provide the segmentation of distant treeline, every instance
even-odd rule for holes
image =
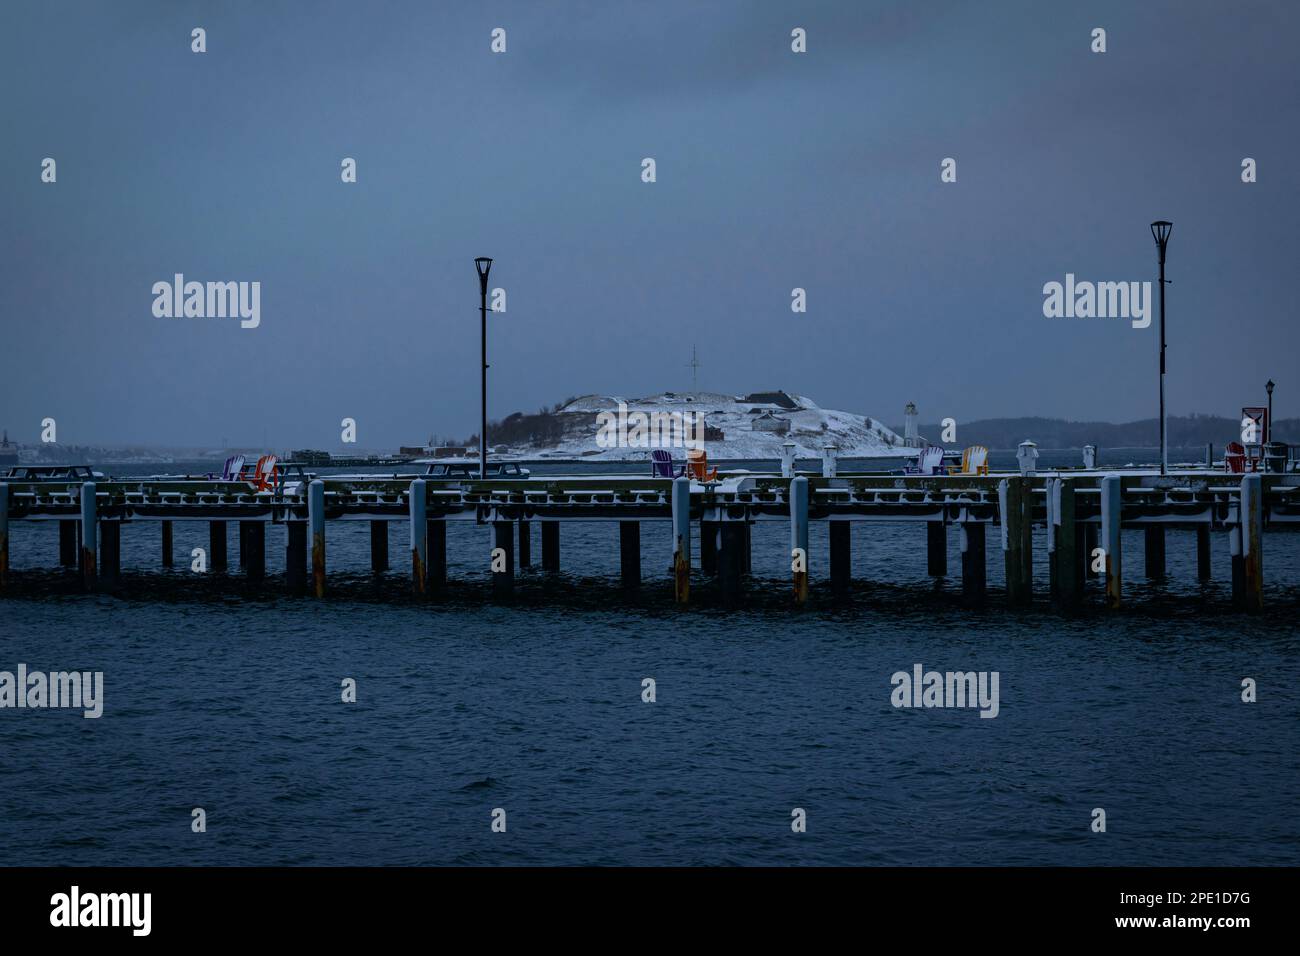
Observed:
[[[993,449],[1014,449],[1024,440],[1032,440],[1042,449],[1074,449],[1089,444],[1112,448],[1134,448],[1159,447],[1159,422],[1154,418],[1119,424],[1100,422],[1080,422],[1038,417],[988,419],[957,423],[957,446],[981,444]],[[1209,441],[1220,454],[1225,443],[1240,439],[1240,421],[1218,416],[1194,415],[1168,417],[1169,443],[1171,447],[1202,446]],[[1273,439],[1280,441],[1300,442],[1300,419],[1278,419],[1274,426]],[[942,432],[940,424],[920,425],[920,434],[927,440],[938,443]],[[903,434],[903,425],[893,425],[893,429]]]

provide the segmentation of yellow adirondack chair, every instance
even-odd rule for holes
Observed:
[[[949,475],[988,475],[987,461],[988,451],[987,447],[980,445],[975,445],[964,448],[961,467],[950,466]]]

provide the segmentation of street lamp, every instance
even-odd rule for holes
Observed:
[[[481,380],[481,417],[480,440],[480,479],[486,479],[487,451],[487,375],[488,365],[486,357],[487,336],[486,331],[486,298],[489,272],[493,261],[490,257],[477,257],[474,261],[479,277],[481,296],[481,355],[482,359]]]
[[[1268,404],[1267,419],[1265,433],[1265,442],[1271,442],[1271,432],[1273,421],[1273,416],[1272,397],[1275,384],[1271,379],[1266,384],[1266,390],[1268,397]]]
[[[1172,227],[1172,222],[1161,220],[1150,223],[1151,232],[1159,250],[1160,319],[1159,386],[1161,463],[1160,472],[1162,476],[1167,473],[1168,461],[1164,379],[1166,370],[1165,309],[1165,267],[1167,246]]]

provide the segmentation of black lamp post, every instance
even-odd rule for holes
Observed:
[[[1265,434],[1265,442],[1271,442],[1271,433],[1273,422],[1273,416],[1272,397],[1275,384],[1271,379],[1266,384],[1266,390],[1268,397],[1268,406],[1266,427]]]
[[[1160,472],[1163,477],[1167,472],[1168,462],[1164,380],[1166,371],[1165,308],[1165,267],[1167,246],[1172,227],[1172,222],[1162,220],[1153,222],[1150,227],[1159,252],[1160,320],[1159,385],[1161,463]]]
[[[482,358],[481,381],[481,417],[480,440],[480,479],[486,479],[487,451],[487,375],[488,365],[486,357],[487,336],[486,331],[486,297],[489,273],[493,260],[488,257],[478,257],[474,260],[479,277],[481,296],[481,354]]]

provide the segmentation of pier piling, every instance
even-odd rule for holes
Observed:
[[[326,549],[325,526],[324,481],[316,479],[309,484],[308,495],[308,508],[310,531],[312,592],[315,598],[324,598],[326,585]]]
[[[927,536],[927,572],[930,576],[942,578],[947,576],[947,529],[944,520],[926,522]]]
[[[305,521],[294,520],[286,523],[286,580],[291,591],[299,593],[305,589],[307,575],[306,571],[307,561],[307,525]]]
[[[239,521],[237,525],[238,553],[237,558],[239,570],[245,569],[245,565],[247,545],[247,522]]]
[[[1025,477],[1002,479],[999,483],[999,494],[1006,583],[1008,602],[1014,605],[1031,603],[1032,595],[1032,530],[1030,509],[1031,499],[1028,490],[1029,486]]]
[[[1210,525],[1202,524],[1196,527],[1196,546],[1198,573],[1198,580],[1203,582],[1211,580],[1212,576],[1210,538]]]
[[[962,522],[960,526],[960,538],[963,603],[969,607],[978,607],[984,603],[986,595],[986,525],[978,522]]]
[[[58,521],[59,529],[59,562],[62,567],[77,567],[79,562],[78,555],[78,522],[74,519],[67,519]]]
[[[791,553],[794,600],[796,604],[805,604],[808,595],[809,529],[809,485],[807,477],[799,476],[791,480],[788,493],[791,522]]]
[[[1243,578],[1243,607],[1249,613],[1259,613],[1262,608],[1262,544],[1263,522],[1262,493],[1263,489],[1261,474],[1247,474],[1242,480],[1240,495],[1240,525],[1241,529]]]
[[[531,522],[526,519],[520,519],[518,523],[518,541],[519,565],[521,569],[531,568],[532,564],[531,555]]]
[[[639,589],[641,581],[640,523],[636,521],[619,521],[620,568],[622,585],[625,591],[635,591]]]
[[[1121,548],[1122,492],[1121,478],[1117,475],[1107,475],[1101,482],[1101,546],[1104,550],[1104,562],[1107,606],[1113,609],[1120,608],[1122,595],[1122,557]]]
[[[1084,525],[1081,537],[1083,552],[1083,563],[1085,581],[1099,577],[1099,572],[1093,569],[1093,555],[1096,549],[1100,547],[1100,527],[1098,523],[1089,522]]]
[[[102,584],[113,584],[119,580],[121,567],[121,521],[105,520],[99,524],[100,579]]]
[[[409,488],[410,543],[412,583],[414,594],[419,595],[426,593],[426,552],[428,527],[426,497],[426,482],[422,479],[414,479]]]
[[[1165,534],[1165,528],[1159,525],[1148,525],[1144,528],[1145,558],[1145,572],[1148,579],[1158,580],[1164,578],[1166,573]]]
[[[671,495],[671,507],[673,527],[673,562],[675,602],[683,606],[689,602],[691,556],[690,529],[691,525],[690,506],[690,479],[683,476],[673,479]]]
[[[95,589],[97,579],[97,544],[96,483],[86,482],[81,485],[81,542],[80,565],[82,586],[87,591]]]
[[[545,521],[541,523],[542,539],[542,564],[544,572],[555,573],[560,572],[560,550],[559,523],[554,521]]]
[[[208,568],[211,573],[225,573],[228,568],[228,559],[227,544],[228,538],[226,521],[209,521],[209,539]]]
[[[496,600],[503,600],[510,598],[513,593],[514,575],[514,536],[513,521],[494,521],[493,526],[493,546],[491,560],[493,595]]]
[[[8,523],[9,509],[9,490],[7,484],[0,483],[0,591],[3,591],[7,584],[8,578],[9,556]]]
[[[1055,541],[1054,562],[1056,582],[1055,598],[1059,609],[1065,611],[1077,609],[1081,605],[1084,582],[1083,566],[1081,560],[1079,527],[1076,522],[1076,503],[1074,482],[1070,479],[1057,479],[1054,490],[1053,511]]]
[[[829,569],[832,594],[838,598],[846,597],[850,591],[851,581],[851,523],[847,521],[830,521],[828,525],[829,547]]]
[[[701,520],[700,525],[700,568],[704,574],[712,576],[718,574],[718,562],[719,540],[721,533],[721,522]]]
[[[162,520],[161,525],[161,563],[163,567],[168,568],[172,567],[174,562],[173,524],[171,520]]]
[[[718,522],[721,545],[718,554],[718,575],[724,604],[732,605],[740,603],[743,595],[744,543],[744,523],[735,521]]]
[[[265,577],[266,560],[265,551],[265,523],[261,521],[240,522],[243,529],[241,537],[241,563],[249,580],[259,580]]]
[[[426,544],[425,563],[427,587],[430,593],[439,591],[446,585],[447,576],[446,539],[447,535],[445,518],[428,519],[426,526]]]
[[[371,520],[370,525],[370,541],[371,567],[372,573],[379,574],[389,570],[389,529],[387,520]]]

